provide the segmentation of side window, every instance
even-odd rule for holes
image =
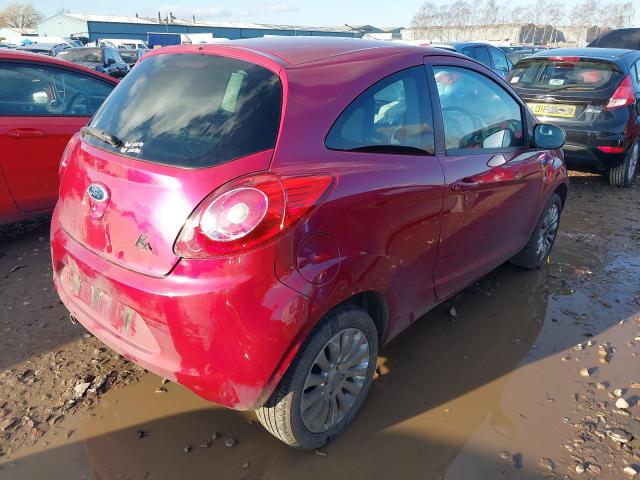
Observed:
[[[491,47],[489,50],[493,60],[494,68],[505,72],[509,71],[509,66],[507,58],[504,54],[497,49]]]
[[[635,62],[635,66],[636,78],[638,84],[640,85],[640,60],[639,60]]]
[[[121,56],[119,52],[116,50],[112,50],[112,54],[114,59],[115,59],[116,63],[124,63],[124,61]]]
[[[460,53],[469,57],[474,58],[473,47],[463,47]]]
[[[442,112],[447,153],[454,153],[458,150],[479,149],[499,149],[524,146],[522,111],[519,103],[500,86],[492,80],[477,72],[464,68],[448,66],[435,66],[434,71]]]
[[[424,67],[420,66],[401,71],[382,80],[370,87],[357,97],[337,119],[326,138],[325,144],[329,149],[349,151],[368,151],[376,153],[434,153],[434,140],[432,116],[429,99],[426,94],[426,81]]]
[[[0,97],[0,116],[92,116],[109,94],[114,86],[90,77],[61,69],[36,65],[0,63]]]
[[[487,47],[474,47],[474,58],[484,65],[488,67],[488,68],[492,68],[491,60],[489,52]]]

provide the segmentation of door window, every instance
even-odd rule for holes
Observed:
[[[105,60],[105,64],[109,64],[109,60],[113,60],[115,63],[116,59],[115,56],[113,54],[113,50],[109,48],[105,48],[104,51]]]
[[[505,90],[491,79],[477,72],[464,68],[448,66],[435,66],[434,71],[442,112],[447,153],[451,153],[460,150],[493,150],[524,145],[522,113],[520,104]]]
[[[434,154],[433,120],[430,105],[425,89],[426,82],[424,68],[420,66],[401,71],[376,83],[356,98],[338,118],[326,138],[326,145],[329,149],[351,151],[367,151],[376,153],[423,154]]]
[[[491,58],[487,47],[474,47],[474,58],[484,65],[488,67],[488,68],[492,68]]]
[[[494,68],[501,71],[505,72],[509,71],[509,66],[507,58],[502,52],[494,48],[490,48],[489,50],[493,60]]]
[[[0,116],[92,116],[115,86],[90,77],[63,69],[34,65],[0,63]]]

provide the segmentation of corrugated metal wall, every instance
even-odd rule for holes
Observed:
[[[88,21],[88,28],[90,41],[102,38],[128,38],[146,40],[147,32],[192,33],[212,33],[214,37],[234,39],[261,37],[265,35],[277,35],[292,36],[296,35],[311,36],[329,36],[354,37],[354,33],[344,32],[334,32],[310,30],[278,29],[253,29],[218,27],[191,25],[155,25],[101,22],[94,22]]]
[[[87,36],[89,31],[86,21],[62,15],[56,15],[41,22],[38,26],[38,31],[39,35],[47,36],[68,37],[72,35]]]

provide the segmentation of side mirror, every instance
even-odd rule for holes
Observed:
[[[563,129],[557,126],[548,124],[536,124],[534,131],[534,141],[535,145],[538,149],[549,150],[562,148],[565,142],[565,133]]]
[[[107,61],[107,65],[112,65],[116,63],[115,59],[111,58],[110,57]]]

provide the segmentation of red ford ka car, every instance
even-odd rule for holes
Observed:
[[[16,221],[51,212],[55,205],[58,193],[58,167],[64,149],[72,135],[88,122],[90,118],[118,83],[111,78],[89,69],[41,55],[2,49],[0,53],[0,224]]]
[[[455,53],[365,40],[281,38],[234,42],[222,45],[171,47],[150,52],[114,91],[81,134],[72,139],[62,160],[60,196],[51,225],[55,287],[74,317],[117,352],[160,375],[181,383],[208,400],[236,409],[255,409],[264,427],[287,444],[304,449],[316,449],[344,430],[360,409],[371,384],[379,348],[436,305],[507,260],[529,269],[541,266],[552,249],[568,188],[561,150],[565,135],[560,128],[537,123],[519,98],[502,79],[481,64]]]

